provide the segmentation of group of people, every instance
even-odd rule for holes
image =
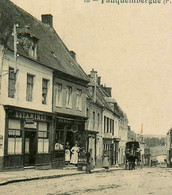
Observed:
[[[92,157],[91,159],[91,154],[88,150],[87,153],[84,147],[80,148],[78,145],[78,143],[74,143],[76,144],[71,148],[68,141],[65,146],[64,148],[64,145],[62,143],[58,142],[55,145],[55,150],[65,150],[65,164],[67,165],[71,164],[76,166],[78,165],[78,161],[79,157],[81,162],[81,159],[85,159],[86,171],[86,172],[90,173],[91,171],[93,162],[91,161]]]
[[[77,142],[70,150],[69,142],[67,142],[65,149],[65,160],[66,164],[70,164],[68,163],[75,165],[77,165],[78,161],[78,154],[80,150],[80,147],[79,149]]]

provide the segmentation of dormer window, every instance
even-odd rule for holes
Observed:
[[[19,41],[23,48],[23,49],[25,52],[30,58],[37,59],[37,51],[38,45],[37,47],[38,43],[38,39],[34,36],[31,35],[31,33],[30,29],[26,28],[22,28],[18,33],[18,35]]]
[[[28,51],[29,57],[36,59],[37,59],[37,43],[34,41],[32,41],[30,46],[29,49],[29,53]]]

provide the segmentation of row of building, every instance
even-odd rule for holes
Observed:
[[[38,20],[8,0],[1,0],[0,3],[0,170],[11,169],[33,166],[37,167],[48,166],[52,168],[59,168],[64,166],[65,149],[66,143],[71,149],[77,143],[79,147],[83,147],[91,152],[95,167],[102,167],[102,162],[103,154],[108,154],[111,165],[120,164],[124,163],[125,143],[129,140],[133,140],[136,134],[129,129],[127,116],[121,109],[115,99],[111,97],[111,88],[101,84],[101,80],[96,71],[92,70],[88,76],[76,61],[75,53],[67,48],[53,28],[53,18],[51,14],[42,15],[42,21]],[[55,149],[56,142],[60,147]]]

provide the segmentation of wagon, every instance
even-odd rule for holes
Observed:
[[[130,170],[135,169],[136,166],[141,167],[141,153],[140,146],[139,142],[135,141],[130,141],[126,143],[125,156],[125,168]]]

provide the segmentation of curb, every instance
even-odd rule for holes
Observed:
[[[4,181],[0,182],[0,186],[3,186],[8,184],[21,182],[28,181],[36,180],[47,179],[51,179],[64,177],[76,175],[86,174],[86,172],[84,171],[79,172],[78,170],[78,172],[66,174],[59,174],[46,176],[30,177],[11,179]],[[95,173],[106,172],[104,168],[101,169],[95,170],[90,171],[92,172],[90,173]],[[111,168],[110,167],[109,172],[120,170],[123,170],[120,168]]]

